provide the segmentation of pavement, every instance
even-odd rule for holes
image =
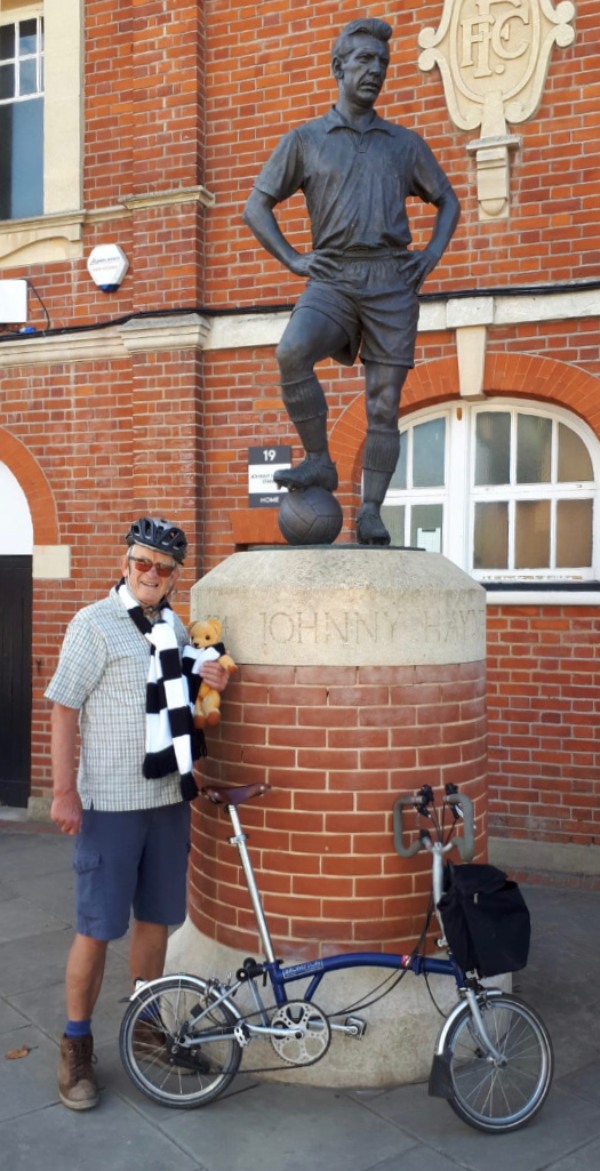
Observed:
[[[522,885],[534,924],[530,965],[515,978],[515,989],[541,1013],[552,1036],[556,1060],[555,1080],[545,1107],[529,1125],[509,1136],[487,1136],[464,1125],[442,1100],[429,1098],[424,1084],[373,1090],[338,1090],[259,1081],[247,1075],[236,1080],[225,1097],[202,1109],[178,1111],[155,1105],[137,1092],[120,1065],[117,1040],[124,999],[129,993],[126,939],[110,947],[104,986],[94,1019],[98,1072],[103,1091],[99,1107],[83,1114],[64,1109],[58,1098],[56,1083],[58,1040],[64,1026],[63,983],[65,959],[72,935],[71,841],[47,826],[11,819],[9,811],[0,810],[0,1167],[12,1171],[34,1171],[47,1167],[68,1171],[166,1171],[249,1171],[256,1166],[263,1171],[418,1171],[596,1171],[600,1164],[600,972],[599,891],[537,883]],[[21,1050],[27,1055],[10,1059],[5,1055]]]

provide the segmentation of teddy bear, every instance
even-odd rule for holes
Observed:
[[[230,675],[236,672],[238,668],[232,657],[227,653],[221,640],[222,624],[218,618],[212,617],[204,621],[195,621],[190,624],[188,629],[192,643],[196,648],[204,650],[210,648],[215,652],[210,657],[218,661]],[[209,687],[202,679],[195,703],[194,723],[197,728],[202,728],[206,726],[214,726],[220,722],[220,711],[221,697],[218,691]]]

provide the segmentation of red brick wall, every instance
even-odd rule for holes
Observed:
[[[578,844],[598,843],[600,832],[600,670],[597,666],[600,617],[597,607],[538,606],[505,606],[488,606],[488,682],[490,821],[497,836]]]
[[[597,277],[600,241],[596,201],[597,141],[597,105],[600,82],[600,50],[596,0],[580,0],[577,6],[575,43],[564,49],[554,48],[541,105],[533,120],[513,128],[524,141],[511,166],[510,218],[480,225],[477,216],[474,162],[465,147],[479,132],[464,133],[452,127],[437,69],[424,74],[417,69],[419,31],[440,24],[443,0],[408,6],[386,5],[373,14],[389,20],[394,29],[388,78],[377,107],[384,116],[416,129],[426,137],[456,187],[464,211],[449,253],[426,284],[426,290],[485,287]],[[239,215],[253,179],[284,130],[324,112],[336,95],[329,62],[330,47],[338,30],[358,13],[354,0],[299,2],[291,0],[258,5],[239,4],[236,0],[207,2],[207,182],[218,198],[208,228],[208,246],[218,252],[218,262],[206,276],[209,301],[220,304],[229,293],[240,304],[293,300],[302,286],[263,253],[240,222]],[[296,247],[305,246],[307,237],[301,197],[294,197],[281,220]],[[430,212],[415,200],[416,244],[420,243],[419,223],[431,225]]]
[[[203,212],[194,201],[169,207],[142,207],[126,213],[124,199],[189,188],[206,181],[204,88],[206,76],[203,6],[194,0],[133,0],[116,5],[105,0],[88,0],[84,16],[84,148],[83,207],[97,218],[85,226],[83,258],[54,264],[32,264],[3,272],[2,276],[30,277],[48,308],[53,329],[118,319],[127,313],[195,306],[203,299]],[[119,291],[109,297],[97,290],[86,272],[86,260],[94,245],[117,240],[129,259],[130,271]],[[45,325],[41,307],[32,302],[33,323],[40,329]]]
[[[297,957],[370,947],[376,950],[408,949],[417,939],[431,886],[431,862],[425,852],[416,859],[401,859],[393,850],[392,810],[395,797],[429,783],[438,791],[447,782],[458,783],[476,805],[479,851],[485,848],[487,825],[485,684],[483,663],[423,667],[377,668],[244,667],[228,692],[227,716],[214,739],[206,779],[248,784],[265,780],[274,787],[263,799],[251,801],[241,810],[270,925],[279,950]],[[256,946],[248,895],[241,887],[238,856],[227,840],[231,825],[225,813],[203,803],[197,813],[190,871],[190,914],[198,929],[224,944],[242,949]]]
[[[177,517],[191,541],[190,559],[178,586],[178,608],[184,620],[189,619],[189,591],[203,565],[201,517],[203,464],[200,457],[202,437],[201,414],[195,388],[198,384],[197,355],[179,351],[174,359],[169,353],[139,355],[131,362],[88,362],[77,368],[70,365],[36,369],[35,374],[12,371],[2,384],[10,390],[5,408],[12,427],[19,430],[28,459],[0,434],[0,456],[21,481],[34,513],[34,543],[71,545],[71,577],[63,582],[41,581],[34,582],[32,797],[47,794],[50,774],[48,751],[48,706],[42,694],[54,670],[65,627],[77,609],[100,598],[119,577],[124,538],[133,517],[145,513]],[[29,405],[21,418],[12,394]],[[34,510],[36,495],[40,498],[39,508]]]
[[[257,5],[228,0],[121,0],[88,0],[85,6],[85,136],[83,257],[2,269],[2,277],[29,277],[47,305],[52,328],[63,331],[67,345],[72,329],[123,319],[132,313],[174,313],[197,306],[226,312],[293,303],[301,287],[259,248],[240,219],[253,179],[284,130],[324,111],[335,96],[328,59],[333,36],[356,12],[355,0],[272,0]],[[187,618],[187,590],[199,573],[234,552],[230,513],[246,506],[246,450],[252,444],[296,441],[279,402],[276,367],[271,347],[218,352],[160,352],[85,362],[3,366],[0,344],[0,456],[19,478],[33,513],[36,543],[73,547],[72,577],[64,582],[36,582],[34,619],[33,796],[48,792],[48,712],[42,697],[67,620],[79,606],[101,595],[114,580],[123,533],[135,512],[161,510],[179,518],[193,538],[193,551],[177,602]],[[452,128],[438,72],[423,74],[417,68],[419,30],[440,24],[442,0],[409,6],[387,5],[376,13],[395,25],[391,68],[379,111],[424,133],[457,188],[464,212],[448,254],[424,288],[430,294],[596,279],[600,255],[597,207],[599,52],[598,0],[578,0],[575,44],[553,51],[541,106],[531,121],[517,128],[524,146],[511,160],[509,220],[481,225],[477,218],[474,162],[465,147],[472,136]],[[514,816],[507,822],[507,796],[523,792],[527,768],[536,834],[563,841],[595,840],[593,824],[570,815],[568,805],[594,809],[599,762],[582,742],[581,705],[596,704],[598,682],[594,667],[598,636],[593,609],[561,609],[560,655],[534,622],[555,621],[556,609],[493,607],[490,631],[492,826],[495,833],[518,833]],[[489,330],[486,393],[525,395],[568,406],[600,434],[596,318]],[[444,332],[419,336],[416,367],[406,386],[403,411],[457,397],[454,335]],[[347,371],[329,362],[322,367],[334,430],[351,412],[357,452],[363,390],[360,367]],[[96,289],[86,271],[86,259],[94,244],[118,241],[131,263],[120,291],[108,297]],[[126,209],[124,199],[192,187],[200,182],[216,196],[215,207],[205,211],[194,201]],[[540,655],[532,659],[520,707],[512,690],[527,651],[513,637],[516,621],[526,621]],[[309,245],[302,199],[297,196],[282,213],[282,223],[298,247]],[[359,494],[356,469],[342,487],[346,537]],[[415,243],[421,245],[432,222],[429,209],[412,207]],[[531,713],[531,744],[515,743],[515,711]],[[546,689],[556,685],[568,707],[548,707]],[[44,328],[43,312],[32,297],[33,323]],[[541,358],[549,364],[532,377],[530,364]],[[569,676],[580,644],[576,686]],[[538,664],[553,664],[548,678]]]
[[[200,295],[212,307],[293,301],[301,285],[261,251],[241,221],[241,212],[255,176],[284,130],[324,111],[336,96],[328,58],[334,34],[357,12],[353,0],[240,4],[235,0],[175,0],[135,0],[115,6],[103,0],[91,0],[85,7],[85,147],[84,204],[88,212],[117,207],[122,197],[204,183],[217,199],[206,220],[206,270],[203,291],[197,264],[184,278],[183,291],[177,283],[187,266],[200,259],[202,228],[187,208],[179,241],[175,222],[164,226],[178,278],[156,297],[155,307],[181,305]],[[517,275],[518,284],[595,278],[600,250],[596,209],[597,129],[596,118],[600,68],[596,0],[578,0],[575,43],[554,50],[541,104],[534,118],[516,128],[524,143],[511,164],[511,216],[505,221],[478,223],[473,162],[465,147],[472,136],[452,127],[437,70],[424,74],[417,68],[418,34],[425,26],[438,26],[443,6],[440,0],[380,13],[394,25],[391,68],[379,108],[383,115],[418,129],[427,138],[457,188],[464,212],[449,253],[427,283],[426,291],[511,285]],[[110,302],[94,291],[82,261],[27,269],[48,300],[53,323],[62,325],[125,312],[136,304],[135,273]],[[283,211],[283,224],[300,247],[308,241],[301,196]],[[431,222],[431,212],[415,201],[412,211],[417,245]],[[164,243],[151,232],[135,259],[142,265],[142,252],[159,254]],[[117,229],[126,251],[131,224],[126,219]],[[86,230],[86,255],[93,243],[97,225]]]

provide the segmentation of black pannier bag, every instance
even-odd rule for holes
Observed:
[[[445,890],[438,904],[449,949],[457,963],[465,972],[475,970],[482,976],[493,976],[518,970],[526,966],[530,941],[530,916],[525,902],[517,883],[508,879],[503,871],[491,865],[483,864],[453,865],[450,861],[445,870]]]

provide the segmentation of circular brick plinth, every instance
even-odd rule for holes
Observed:
[[[445,783],[456,783],[473,801],[477,815],[477,847],[486,848],[485,598],[482,590],[441,556],[389,550],[352,551],[321,550],[277,550],[283,567],[275,587],[272,551],[235,555],[195,587],[192,608],[194,618],[216,614],[224,620],[227,646],[240,666],[225,695],[221,725],[209,739],[209,757],[202,770],[205,781],[241,785],[267,781],[272,791],[240,809],[277,956],[300,961],[341,951],[409,951],[419,936],[430,895],[431,875],[428,855],[403,860],[394,851],[392,823],[394,800],[429,783],[441,799]],[[170,962],[208,975],[204,955],[223,972],[231,969],[231,955],[262,954],[227,815],[200,799],[194,812],[188,925],[172,946]],[[362,1085],[424,1076],[412,1053],[394,1057],[393,1072],[380,1055],[370,1071],[362,1050],[358,1067]],[[337,1074],[328,1054],[326,1073],[309,1076],[345,1084],[359,1084],[346,1052]],[[349,1004],[364,983],[365,972],[343,976]],[[323,644],[309,632],[329,629],[329,663],[322,662]],[[327,980],[317,1000],[329,1012]],[[348,645],[350,625],[363,634]],[[418,1002],[414,1020],[419,1026],[425,1007]],[[383,975],[369,969],[371,988]]]

